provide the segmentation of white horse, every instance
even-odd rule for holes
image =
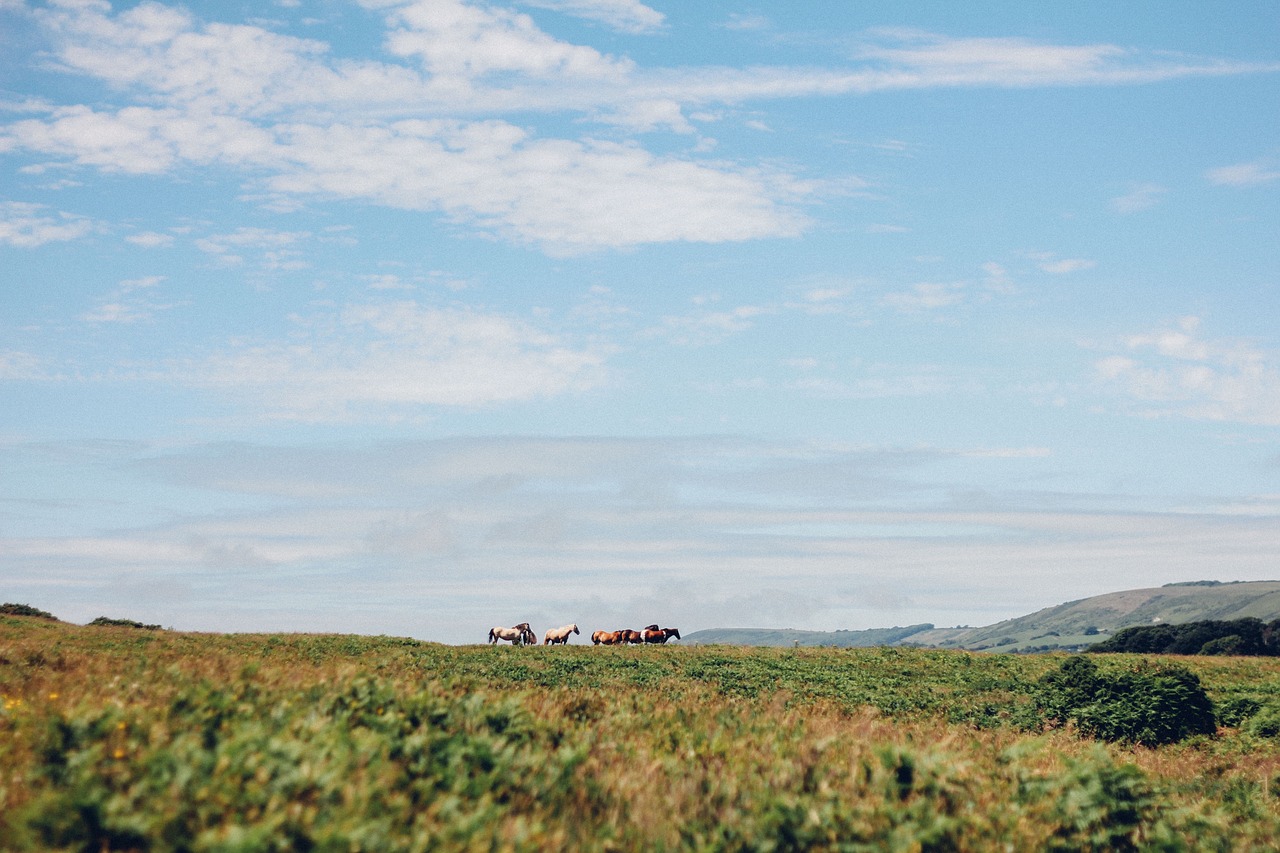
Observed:
[[[490,629],[488,637],[490,644],[495,644],[500,640],[510,641],[514,645],[536,645],[536,638],[529,624],[525,622],[509,628],[498,626]]]
[[[548,630],[544,636],[544,645],[563,644],[567,644],[571,634],[580,634],[577,624],[571,624],[557,628]]]

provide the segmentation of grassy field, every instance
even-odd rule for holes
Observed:
[[[1155,749],[1089,741],[1068,728],[1046,728],[1036,711],[1036,683],[1066,658],[904,649],[779,649],[716,647],[449,647],[396,638],[316,635],[210,635],[71,625],[32,618],[0,617],[0,849],[7,850],[897,850],[1268,849],[1280,833],[1280,726],[1246,725]],[[1280,660],[1207,657],[1177,661],[1196,672],[1214,704],[1280,720]],[[1142,667],[1136,657],[1097,658],[1102,670]]]

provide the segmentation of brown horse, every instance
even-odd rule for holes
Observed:
[[[622,631],[616,631],[610,632],[602,630],[597,630],[592,635],[592,642],[596,645],[615,645],[622,643]]]
[[[669,638],[673,637],[680,640],[680,634],[678,629],[674,628],[657,628],[656,627],[646,628],[643,634],[644,642],[648,644],[665,644]]]
[[[571,634],[580,634],[577,624],[571,624],[562,627],[548,630],[544,636],[544,645],[563,644],[567,644]]]
[[[642,632],[630,629],[624,629],[619,632],[622,636],[621,642],[628,644],[642,644],[644,641]]]

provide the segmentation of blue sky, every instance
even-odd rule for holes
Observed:
[[[0,0],[0,595],[78,622],[109,614],[195,630],[295,630],[401,634],[448,642],[481,642],[492,624],[619,626],[860,628],[919,623],[983,625],[1073,598],[1182,580],[1280,578],[1280,23],[1274,3],[990,4],[640,3],[635,0],[321,0],[250,4]]]

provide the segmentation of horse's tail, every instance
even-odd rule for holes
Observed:
[[[490,643],[495,642],[495,634],[494,629],[491,628],[488,634],[488,639]]]

